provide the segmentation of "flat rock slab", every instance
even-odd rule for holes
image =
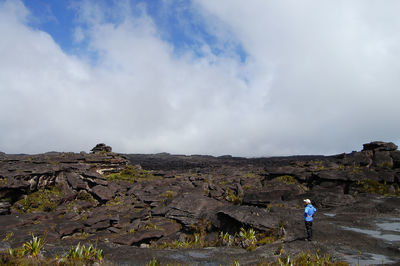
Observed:
[[[132,234],[127,234],[119,237],[113,240],[114,243],[124,245],[128,245],[130,246],[134,244],[138,244],[140,242],[147,240],[149,241],[154,239],[158,239],[165,235],[163,230],[150,230],[148,231],[142,231]]]
[[[92,188],[92,193],[99,198],[104,201],[106,201],[111,200],[114,196],[114,192],[107,187],[102,185],[98,185]]]
[[[227,206],[222,208],[218,210],[218,215],[224,223],[223,218],[225,216],[229,217],[237,222],[242,225],[250,227],[263,231],[269,231],[278,228],[279,218],[272,214],[268,212],[263,208],[254,207],[250,206],[238,206],[235,205],[231,206]],[[225,221],[229,223],[229,220]]]
[[[56,227],[56,231],[62,236],[72,235],[73,233],[80,232],[83,230],[84,226],[82,223],[74,221],[64,221],[62,222],[57,224]]]
[[[175,198],[170,205],[168,205],[169,210],[164,217],[175,219],[184,225],[190,227],[195,224],[199,221],[199,219],[205,218],[212,219],[216,214],[215,210],[221,207],[223,203],[214,199],[205,196],[201,194],[188,194],[181,197]]]

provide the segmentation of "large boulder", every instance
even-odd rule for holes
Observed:
[[[393,168],[393,160],[389,151],[377,151],[374,153],[373,160],[373,164],[375,167],[388,168],[390,169]]]
[[[269,212],[264,208],[260,208],[252,206],[243,206],[232,205],[228,206],[225,206],[218,210],[217,214],[220,224],[218,225],[220,230],[233,233],[238,231],[240,227],[251,227],[257,229],[261,231],[269,231],[273,230],[277,228],[279,224],[279,218],[275,215]]]
[[[400,151],[396,150],[396,151],[391,152],[391,156],[393,160],[393,168],[400,168]]]
[[[398,146],[391,142],[374,141],[366,144],[363,144],[363,151],[371,150],[378,151],[394,151],[398,149]]]
[[[165,217],[173,219],[177,221],[186,227],[192,229],[194,225],[198,223],[201,219],[212,220],[216,220],[216,210],[224,204],[214,199],[210,198],[198,193],[194,193],[192,194],[186,194],[176,198],[167,206],[169,210],[166,213]]]

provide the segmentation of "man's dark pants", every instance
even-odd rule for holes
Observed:
[[[307,240],[311,241],[312,239],[312,221],[305,221],[305,225],[307,233]]]

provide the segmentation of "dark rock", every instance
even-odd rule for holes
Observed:
[[[9,202],[0,202],[0,215],[2,215],[9,214],[11,205]]]
[[[80,189],[88,190],[89,188],[86,182],[84,182],[80,175],[76,173],[72,172],[70,173],[66,173],[66,178],[71,187],[76,190],[82,190]]]
[[[74,221],[64,221],[62,222],[57,224],[56,227],[56,232],[57,232],[62,236],[72,235],[72,234],[77,232],[81,232],[84,227],[82,223]]]
[[[188,194],[175,198],[169,206],[170,209],[165,216],[165,217],[173,219],[178,221],[186,227],[191,228],[195,224],[201,219],[213,219],[213,216],[215,216],[215,210],[222,206],[224,204],[216,200],[206,197],[201,194]]]
[[[309,198],[313,199],[313,204],[318,207],[325,208],[337,207],[342,206],[347,206],[352,204],[356,201],[355,200],[353,196],[348,194],[339,193],[324,191],[324,193],[315,193],[315,192],[307,196]]]
[[[106,220],[99,222],[92,225],[91,228],[91,229],[100,230],[105,229],[109,227],[110,227],[110,220]]]
[[[394,151],[398,149],[398,146],[391,142],[374,141],[366,144],[363,144],[363,151],[371,150],[378,151]]]
[[[254,228],[263,231],[270,231],[278,227],[279,221],[276,215],[272,215],[271,213],[267,212],[265,208],[261,208],[249,206],[239,206],[234,205],[230,206],[226,206],[217,211],[220,222],[220,229],[225,232],[234,231],[238,232],[240,227],[245,226]],[[236,224],[235,228],[230,228]]]
[[[396,151],[391,152],[391,156],[393,160],[393,168],[400,168],[400,151],[396,150]]]
[[[247,205],[266,206],[273,202],[280,202],[289,200],[298,195],[305,193],[298,184],[287,184],[280,182],[273,181],[273,182],[268,183],[268,185],[262,188],[254,190],[255,189],[245,191],[243,197],[242,204]]]
[[[106,186],[98,185],[92,188],[92,193],[95,197],[99,198],[103,201],[107,201],[112,199],[114,196],[113,192],[107,187]]]
[[[112,233],[119,233],[121,230],[115,227],[108,227],[110,228],[106,229]]]
[[[146,209],[142,209],[144,210],[136,211],[131,211],[125,214],[125,218],[126,217],[132,220],[137,219],[147,219],[151,214],[150,210]]]
[[[299,180],[307,180],[310,178],[311,174],[312,173],[308,172],[306,168],[297,167],[293,166],[280,166],[276,167],[269,167],[264,170],[268,173],[268,179],[272,179],[279,176],[289,175],[294,177]]]
[[[97,214],[96,215],[96,211],[94,211],[94,215],[93,215],[85,221],[84,222],[85,225],[91,226],[99,222],[103,221],[107,221],[109,224],[111,219],[109,214],[102,212],[101,212]]]
[[[113,151],[111,147],[104,144],[105,143],[99,143],[101,144],[97,144],[91,151],[94,153],[109,152]]]
[[[125,245],[129,245],[130,246],[134,244],[140,244],[140,242],[150,242],[150,240],[153,240],[161,238],[164,234],[165,233],[161,230],[145,230],[147,231],[142,231],[132,234],[127,234],[119,237],[113,240],[114,243]]]
[[[5,187],[8,188],[13,189],[26,190],[29,188],[30,188],[31,183],[28,181],[22,179],[22,177],[10,177],[9,179],[8,177],[8,182]]]
[[[389,169],[393,168],[393,160],[389,151],[377,151],[374,153],[373,160],[373,165],[376,167],[385,168],[389,168]]]
[[[370,150],[365,150],[367,151],[359,152],[355,152],[352,157],[353,160],[355,165],[360,166],[365,166],[369,167],[372,164],[373,160],[373,152]]]

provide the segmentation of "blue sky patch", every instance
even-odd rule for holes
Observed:
[[[198,57],[203,57],[206,55],[202,47],[206,45],[215,56],[223,56],[224,54],[235,55],[239,61],[245,62],[247,55],[240,43],[230,40],[223,40],[208,30],[207,26],[203,19],[193,7],[190,1],[178,1],[170,2],[159,0],[148,1],[138,0],[132,0],[131,3],[132,10],[127,11],[134,16],[139,16],[143,13],[138,7],[142,6],[147,13],[153,20],[162,39],[172,45],[177,56],[184,54],[189,51]],[[78,19],[77,9],[72,7],[71,3],[78,3],[64,0],[51,1],[43,0],[36,0],[34,1],[24,0],[24,4],[31,11],[31,17],[29,23],[32,28],[38,29],[49,33],[65,52],[71,54],[86,54],[94,64],[98,56],[95,51],[88,50],[88,41],[76,42],[74,35],[75,28],[80,25],[84,30],[87,25],[82,24]],[[102,7],[106,12],[104,13],[106,22],[118,25],[122,17],[118,14],[107,12],[114,9],[118,2],[111,0],[105,0],[94,2]]]

